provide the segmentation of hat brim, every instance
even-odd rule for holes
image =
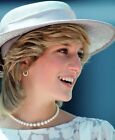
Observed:
[[[23,35],[23,34],[38,28],[46,26],[55,24],[68,23],[72,23],[83,26],[83,27],[86,31],[89,37],[91,45],[89,48],[89,51],[90,55],[93,55],[108,47],[115,39],[115,29],[112,25],[107,23],[94,20],[84,19],[77,19],[73,20],[68,20],[52,21],[46,22],[42,24],[36,23],[29,25],[30,26],[26,25],[25,26],[23,25],[19,27],[19,28],[14,26],[14,29],[13,26],[11,32],[9,27],[9,31],[5,32],[0,34],[0,46],[1,46],[6,42],[11,39],[17,36]]]

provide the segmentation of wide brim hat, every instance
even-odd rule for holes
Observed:
[[[32,30],[42,27],[54,24],[69,23],[73,23],[82,26],[88,34],[90,41],[91,44],[89,48],[89,52],[92,56],[93,55],[109,46],[115,39],[115,28],[110,24],[103,22],[94,20],[86,19],[78,19],[73,11],[69,5],[63,2],[57,1],[45,1],[43,2],[39,2],[26,5],[16,8],[8,12],[2,19],[0,25],[0,47],[2,47],[2,55],[5,56],[9,48],[11,43],[15,41],[18,37]]]

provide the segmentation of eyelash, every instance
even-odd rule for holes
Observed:
[[[58,52],[63,53],[67,55],[68,55],[68,49],[64,48],[60,49],[59,48]]]
[[[63,49],[59,49],[58,52],[63,53],[66,55],[68,55],[68,49],[66,48],[61,48]],[[78,54],[78,56],[81,58],[79,59],[83,59],[84,55],[84,53],[79,51]]]
[[[84,52],[78,52],[78,55],[82,60],[84,56]]]

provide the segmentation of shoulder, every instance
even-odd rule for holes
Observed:
[[[115,131],[113,127],[108,121],[100,119],[95,118],[79,117],[78,121],[76,118],[76,122],[75,129],[77,128],[78,131],[79,129],[81,136],[82,134],[82,138],[83,136],[85,140],[86,136],[88,139],[88,136],[90,140],[90,137],[93,139],[99,140],[98,139],[102,140],[103,139],[107,140],[111,140],[115,139],[112,137],[115,137]]]
[[[2,114],[0,114],[0,128],[3,127],[4,124],[6,119],[6,115]]]
[[[60,126],[61,128],[63,125],[63,128],[68,128],[67,130],[71,132],[75,140],[76,139],[81,139],[85,140],[87,138],[89,140],[94,140],[92,139],[99,140],[115,140],[115,131],[113,127],[108,121],[96,118],[91,118],[76,116],[72,114],[62,110],[61,113],[61,121],[62,121],[64,122],[60,124],[65,124]]]
[[[7,115],[5,114],[0,114],[0,128],[9,128],[9,127],[11,124]]]
[[[82,124],[84,122],[86,124],[91,126],[92,127],[107,127],[111,129],[114,129],[112,125],[107,121],[102,119],[96,118],[90,118],[84,117],[80,117],[81,119]]]

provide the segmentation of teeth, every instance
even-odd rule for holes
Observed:
[[[73,83],[74,79],[70,77],[59,77],[60,80],[67,81]]]

